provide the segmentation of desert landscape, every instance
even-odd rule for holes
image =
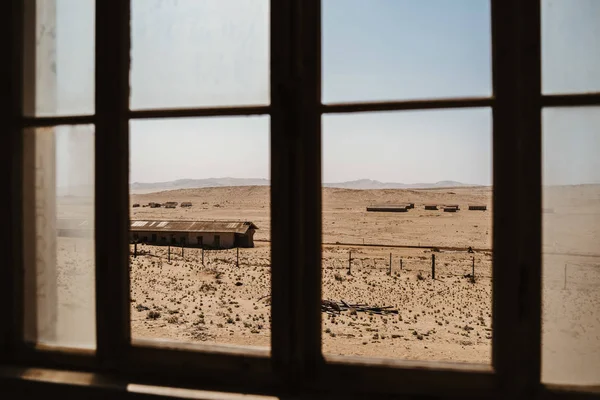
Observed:
[[[333,301],[323,311],[323,350],[324,354],[490,363],[491,353],[492,220],[491,187],[356,190],[328,187],[323,189],[323,301]],[[243,186],[188,189],[132,194],[130,203],[146,204],[150,202],[192,202],[192,208],[163,208],[137,207],[131,209],[131,219],[176,220],[234,220],[253,221],[257,226],[254,248],[205,250],[202,264],[202,249],[174,247],[170,247],[137,244],[137,257],[131,244],[131,300],[132,332],[133,338],[157,338],[181,341],[267,347],[270,343],[270,277],[269,186]],[[600,269],[599,265],[600,185],[549,187],[544,191],[543,381],[588,384],[600,382]],[[399,213],[367,212],[366,207],[373,204],[400,204],[414,202],[414,209]],[[59,260],[71,259],[74,243],[85,239],[59,238]],[[424,204],[459,204],[460,212],[425,211]],[[469,211],[468,204],[486,204],[487,211]],[[72,205],[58,210],[72,217],[77,214]],[[435,281],[431,275],[432,255],[436,262]],[[333,303],[343,306],[341,312],[331,308]]]

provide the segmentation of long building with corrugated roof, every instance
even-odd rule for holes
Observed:
[[[254,247],[253,235],[258,228],[254,223],[247,221],[188,221],[172,220],[168,221],[162,220],[131,220],[130,233],[131,240],[150,244],[166,244],[224,249],[238,247]]]

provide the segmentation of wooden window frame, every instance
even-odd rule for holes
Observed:
[[[0,265],[0,301],[7,306],[9,324],[3,324],[0,333],[0,364],[26,367],[72,369],[109,377],[115,373],[130,382],[257,393],[325,393],[331,390],[330,381],[345,382],[334,390],[342,396],[385,394],[430,395],[436,398],[466,395],[555,398],[600,398],[598,393],[584,393],[585,388],[541,384],[541,112],[543,107],[600,105],[600,94],[541,95],[540,1],[491,0],[493,91],[492,97],[333,104],[321,104],[321,0],[270,0],[270,105],[183,109],[129,110],[130,1],[96,0],[96,39],[95,114],[58,117],[23,117],[24,0],[11,0],[0,3],[0,50],[9,55],[8,70],[0,74],[0,88],[10,107],[0,108],[0,118],[8,123],[0,158],[0,172],[10,191],[0,198],[0,208],[9,211],[2,228],[1,250],[8,260]],[[325,356],[321,353],[321,248],[322,226],[321,171],[321,118],[323,114],[362,112],[489,107],[493,114],[493,311],[492,366]],[[129,121],[133,119],[237,116],[269,114],[271,125],[271,200],[272,322],[270,351],[137,340],[132,343],[130,330],[129,233]],[[97,349],[92,352],[30,346],[23,342],[23,298],[22,187],[23,128],[93,123],[95,127],[96,299]]]

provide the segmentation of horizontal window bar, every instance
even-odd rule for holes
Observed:
[[[248,393],[260,391],[272,390],[275,384],[273,379],[269,349],[221,345],[211,345],[174,342],[162,340],[134,339],[121,367],[121,374],[136,383],[163,386],[184,387],[208,390],[219,390],[244,391]],[[233,382],[231,376],[237,376]]]
[[[543,95],[541,103],[543,107],[561,107],[584,106],[600,105],[600,93],[589,93],[585,94],[571,94],[549,95]]]
[[[17,348],[15,352],[19,364],[45,368],[66,368],[71,369],[75,368],[88,369],[97,367],[98,363],[96,356],[96,351],[91,349],[84,349],[68,348],[57,346],[49,346],[37,343],[36,344],[22,343]]]
[[[492,107],[494,102],[494,97],[483,97],[481,98],[465,98],[443,99],[422,100],[373,102],[347,103],[337,103],[322,105],[321,109],[322,113],[342,113],[365,112],[390,111],[411,110],[438,109],[464,108],[483,107]]]
[[[266,105],[264,106],[247,106],[225,107],[203,108],[181,109],[155,109],[130,111],[128,116],[132,119],[147,119],[170,118],[195,117],[239,116],[262,115],[270,114],[272,106]]]
[[[321,378],[325,381],[319,383],[325,386],[330,382],[345,381],[343,390],[351,393],[358,391],[369,393],[394,393],[450,397],[468,394],[477,397],[483,397],[497,388],[497,377],[490,365],[478,364],[417,361],[390,359],[380,359],[350,356],[335,356],[325,355],[327,373]]]
[[[96,115],[80,115],[76,116],[62,116],[40,117],[22,117],[22,124],[23,128],[38,127],[47,127],[63,125],[75,125],[94,124],[96,119]]]
[[[561,385],[550,384],[546,385],[542,385],[541,395],[537,397],[540,399],[566,399],[573,400],[596,399],[600,399],[600,386],[581,386]]]

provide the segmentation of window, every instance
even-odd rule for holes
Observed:
[[[594,181],[595,161],[588,149],[597,144],[596,109],[600,102],[594,64],[553,62],[591,53],[573,44],[593,44],[595,0],[526,2],[489,0],[471,18],[491,18],[491,89],[483,79],[460,91],[443,86],[457,75],[447,73],[463,55],[464,48],[438,49],[433,43],[424,60],[438,63],[414,84],[435,80],[430,92],[401,92],[413,79],[391,83],[383,95],[373,92],[371,82],[391,71],[376,69],[369,54],[355,54],[367,79],[323,82],[321,37],[330,35],[321,18],[341,7],[334,2],[289,0],[233,2],[157,1],[57,1],[12,0],[1,4],[0,38],[14,68],[0,75],[0,88],[14,106],[0,109],[0,120],[7,124],[5,145],[0,146],[0,173],[8,188],[0,199],[0,207],[8,211],[0,242],[7,261],[0,263],[0,297],[9,323],[0,325],[0,364],[44,369],[60,392],[67,370],[92,371],[108,378],[119,373],[119,383],[183,386],[277,395],[282,392],[309,397],[335,391],[338,396],[419,395],[441,398],[463,396],[516,398],[597,397],[595,321],[564,332],[547,323],[565,315],[555,304],[565,298],[582,305],[567,318],[594,317],[596,266],[579,254],[597,248],[593,223],[596,194],[586,186],[575,197],[542,186],[569,176]],[[325,200],[322,190],[324,122],[349,114],[417,112],[456,112],[480,108],[491,117],[492,174],[491,361],[489,365],[328,355],[322,344],[323,215]],[[143,120],[240,117],[268,115],[270,127],[270,203],[271,325],[270,350],[212,345],[151,344],[131,339],[131,284],[129,265],[130,214],[129,193],[130,123]],[[65,252],[86,251],[80,258],[60,258],[59,230],[50,229],[66,204],[69,217],[80,212],[94,216],[92,227],[76,226],[82,236],[65,241]],[[563,335],[590,369],[576,380],[545,364],[557,362],[550,343]],[[82,315],[80,337],[54,335],[61,340],[49,340],[37,330]],[[67,163],[67,190],[81,189],[92,200],[76,205],[57,202],[61,162]],[[44,142],[80,127],[82,140],[65,160],[52,159],[60,149]],[[258,61],[255,81],[245,66],[231,70],[234,44],[242,42]],[[405,25],[421,19],[427,28],[442,20],[460,27],[453,14],[434,21],[426,18],[444,1],[428,1],[417,14],[403,14]],[[184,19],[181,25],[140,24],[137,18],[155,7]],[[181,52],[169,46],[190,31],[194,38],[205,26],[222,46],[191,41]],[[153,55],[153,50],[165,52],[145,74],[130,59],[130,51]],[[55,268],[62,260],[84,295],[75,297]],[[83,46],[52,50],[52,39],[61,35],[82,37]],[[129,83],[146,81],[148,93],[168,87],[167,95],[150,99]],[[241,22],[232,14],[235,9],[258,21],[253,29],[238,31]],[[399,40],[385,30],[395,22],[388,14],[379,28],[383,42]],[[75,309],[72,315],[56,307],[57,317],[40,312],[42,307],[53,307],[66,298],[65,310]],[[353,17],[376,25],[373,15],[354,7]],[[65,90],[70,102],[57,106],[53,90]],[[562,17],[574,26],[567,40],[561,32],[572,28],[551,24]],[[29,379],[2,369],[2,374],[24,386]],[[132,44],[131,31],[147,36],[149,44]],[[175,74],[190,75],[188,86],[173,82]],[[81,85],[60,88],[71,77]],[[376,47],[375,43],[360,43],[364,52]],[[219,93],[225,79],[236,83]],[[199,72],[209,63],[213,76]],[[61,70],[58,81],[52,82],[54,68]],[[338,97],[330,85],[344,86]],[[563,170],[555,166],[563,160],[570,162]],[[227,237],[220,231],[218,241],[223,246]],[[350,44],[338,36],[335,46]],[[380,7],[391,7],[397,2],[380,2]],[[563,136],[575,130],[572,143]],[[27,197],[45,200],[44,207]],[[582,15],[572,9],[588,6]],[[176,238],[161,236],[167,245]],[[62,65],[72,59],[77,61],[67,68]],[[175,9],[190,6],[188,14]],[[42,257],[32,259],[30,248]],[[577,251],[577,255],[550,254]],[[470,72],[453,70],[462,77]]]

